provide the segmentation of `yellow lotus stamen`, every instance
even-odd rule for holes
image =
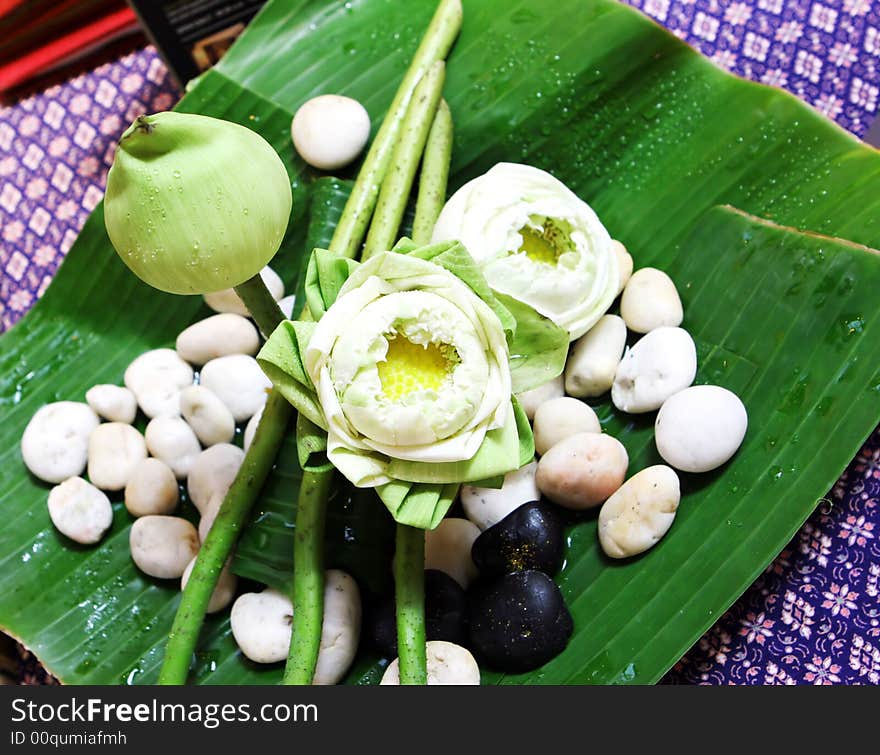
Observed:
[[[543,232],[528,225],[519,230],[523,240],[518,252],[523,252],[533,261],[555,266],[561,251],[553,241],[553,235],[549,227]]]
[[[449,378],[456,363],[454,349],[448,345],[431,343],[426,346],[415,344],[404,337],[390,337],[385,361],[378,363],[377,368],[385,396],[392,401],[398,401],[415,391],[430,390],[438,391]]]

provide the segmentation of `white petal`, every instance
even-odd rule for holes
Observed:
[[[618,265],[609,234],[591,208],[552,175],[531,166],[501,163],[457,191],[443,209],[434,230],[433,241],[460,240],[481,266],[492,289],[526,303],[568,331],[572,340],[586,332],[607,310],[617,293]],[[539,222],[542,217],[568,226],[572,250],[562,254],[555,265],[536,261],[518,250],[522,243],[521,229]]]
[[[509,410],[511,385],[507,342],[501,323],[494,311],[458,278],[434,263],[404,255],[383,252],[363,264],[348,278],[335,302],[318,323],[305,355],[305,366],[312,380],[329,428],[328,459],[356,486],[377,486],[392,480],[387,471],[390,460],[442,463],[469,460],[477,453],[488,431],[504,425]],[[441,386],[416,390],[394,401],[385,395],[378,367],[386,357],[391,334],[418,345],[443,344],[452,347],[459,356]]]

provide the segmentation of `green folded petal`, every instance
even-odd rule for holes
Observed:
[[[327,471],[333,466],[327,458],[327,432],[307,418],[305,414],[299,413],[297,417],[296,431],[298,460],[302,470],[313,472]]]
[[[309,259],[304,286],[307,304],[313,320],[318,321],[327,309],[335,302],[341,288],[352,272],[359,265],[356,261],[341,257],[325,249],[314,249]]]
[[[402,254],[408,254],[419,248],[417,244],[411,239],[407,237],[401,237],[398,241],[392,248],[390,251]]]
[[[568,331],[554,323],[526,304],[503,294],[496,295],[503,306],[507,308],[516,321],[515,333],[510,344],[510,364],[513,393],[520,393],[539,386],[560,375],[564,370],[570,343]]]
[[[265,362],[283,372],[292,379],[308,387],[313,388],[311,381],[305,369],[302,354],[305,350],[300,348],[301,343],[305,347],[308,343],[315,328],[315,323],[309,322],[299,322],[287,320],[281,323],[272,333],[262,347],[256,357],[257,361],[261,363]]]
[[[516,398],[512,396],[512,401],[519,442],[519,468],[533,461],[535,456],[535,451],[534,438],[531,425],[525,412]],[[491,484],[484,487],[494,487]]]
[[[458,496],[460,488],[460,483],[449,483],[443,486],[434,509],[430,522],[424,529],[433,529],[437,527],[453,504]],[[403,516],[407,516],[406,511]]]
[[[313,386],[304,368],[303,355],[316,326],[313,322],[284,321],[275,329],[261,349],[256,358],[261,367],[277,389],[295,408],[312,422],[322,428],[326,429],[326,422]]]
[[[442,484],[429,484],[395,481],[378,487],[376,491],[397,523],[425,529],[434,529],[442,520],[457,496],[459,487],[458,483]]]
[[[524,411],[514,396],[512,400],[519,439],[519,468],[533,461],[535,452],[534,440],[530,423]],[[468,483],[476,487],[498,489],[503,488],[505,473]]]

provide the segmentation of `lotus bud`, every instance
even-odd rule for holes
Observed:
[[[610,235],[592,209],[560,181],[547,172],[528,165],[499,163],[487,172],[464,185],[446,202],[433,230],[432,242],[456,239],[463,244],[479,265],[490,287],[496,291],[528,305],[567,331],[571,342],[581,337],[605,314],[617,295],[620,277],[617,258]]]
[[[122,135],[108,178],[104,211],[106,228],[112,244],[125,264],[142,280],[163,291],[180,294],[208,293],[240,285],[259,273],[277,252],[286,230],[292,205],[291,185],[285,167],[277,153],[260,135],[238,124],[203,116],[172,111],[138,117]]]

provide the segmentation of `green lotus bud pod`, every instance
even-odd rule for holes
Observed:
[[[160,290],[180,294],[207,293],[236,286],[257,275],[276,253],[284,236],[292,205],[291,185],[284,165],[275,150],[257,133],[235,123],[203,116],[176,112],[163,112],[137,118],[123,134],[108,176],[104,210],[106,228],[112,244],[125,264],[141,279]]]

